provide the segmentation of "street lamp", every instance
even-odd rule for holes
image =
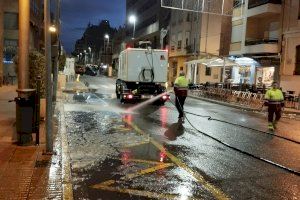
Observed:
[[[52,24],[49,28],[49,30],[52,34],[53,33],[57,32],[57,30],[55,26],[53,25]]]
[[[132,39],[136,38],[135,37],[135,28],[136,20],[136,16],[132,15],[129,17],[129,23],[133,24],[133,35]]]

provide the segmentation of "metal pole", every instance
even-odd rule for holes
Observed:
[[[19,0],[19,50],[18,54],[19,54],[18,75],[18,88],[19,90],[24,89],[28,89],[29,87],[29,48],[30,28],[30,0]]]
[[[53,151],[53,147],[52,128],[52,88],[51,71],[52,73],[51,66],[51,36],[49,31],[50,23],[50,0],[44,0],[44,24],[45,48],[46,68],[46,78],[47,76],[46,85],[46,151],[50,153]],[[22,1],[24,0],[19,0]]]
[[[226,73],[225,74],[226,70],[226,62],[225,64],[226,60],[225,59],[227,58],[223,57],[223,75],[222,76],[223,88],[225,84],[225,75]]]
[[[57,35],[56,42],[55,46],[57,46],[57,51],[55,57],[54,63],[53,78],[53,102],[57,101],[56,100],[57,95],[57,91],[58,73],[59,64],[60,48],[60,39],[59,35],[60,31],[60,5],[61,1],[60,0],[56,0],[56,6],[55,19],[57,31],[56,33]]]
[[[134,19],[133,26],[133,40],[135,37],[135,21]]]
[[[0,65],[0,87],[2,86],[3,82],[3,61],[2,63],[3,59],[3,45],[1,44],[4,44],[3,38],[4,28],[4,23],[3,25],[4,18],[3,20],[4,16],[4,12],[3,10],[4,4],[4,0],[0,0],[0,45],[1,43],[0,48],[0,62],[1,60]]]

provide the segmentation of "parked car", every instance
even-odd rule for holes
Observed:
[[[87,68],[86,66],[85,73],[87,75],[92,76],[96,76],[97,75],[97,71],[94,70],[93,67],[88,66]]]
[[[84,66],[82,65],[76,65],[75,68],[75,73],[78,74],[83,75],[84,74],[86,70]]]

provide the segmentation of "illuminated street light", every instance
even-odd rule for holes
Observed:
[[[55,26],[53,25],[49,27],[49,31],[52,33],[55,33],[57,30]]]
[[[135,28],[136,20],[136,16],[132,15],[129,17],[129,23],[133,24],[133,35],[132,39],[134,39],[135,35]]]

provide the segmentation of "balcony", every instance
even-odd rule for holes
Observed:
[[[248,9],[249,9],[260,6],[266,4],[270,4],[268,3],[273,4],[282,4],[281,0],[249,0],[248,5]]]
[[[185,47],[186,51],[186,54],[190,54],[194,53],[194,49],[193,49],[192,45],[189,45]]]
[[[271,53],[277,53],[279,52],[278,43],[278,39],[258,39],[256,40],[246,40],[245,45],[245,53],[248,54],[254,54]]]
[[[281,0],[249,0],[248,8],[248,12],[247,17],[266,17],[274,15],[279,15],[281,12]]]
[[[255,45],[262,44],[278,44],[278,39],[274,38],[275,39],[269,38],[267,39],[254,39],[256,40],[252,39],[252,40],[249,39],[245,41],[245,46]]]

